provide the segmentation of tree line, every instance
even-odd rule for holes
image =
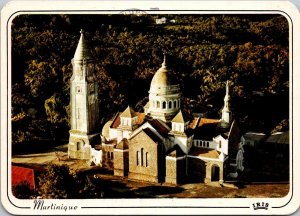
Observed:
[[[287,20],[281,15],[260,14],[250,15],[164,15],[168,20],[173,19],[177,22],[160,25],[155,24],[155,19],[161,15],[61,15],[21,15],[15,18],[12,24],[12,138],[13,144],[30,142],[41,139],[67,139],[69,126],[69,91],[72,68],[71,62],[80,36],[79,32],[82,27],[86,31],[85,35],[96,61],[96,74],[99,86],[100,111],[99,128],[116,112],[121,111],[129,104],[137,111],[143,111],[143,106],[147,101],[151,79],[163,61],[163,52],[167,52],[170,57],[169,64],[183,91],[182,100],[184,112],[191,116],[194,110],[206,111],[210,117],[219,117],[219,112],[222,107],[226,80],[231,82],[231,106],[236,118],[244,130],[255,130],[266,132],[288,129],[289,106],[289,28]]]

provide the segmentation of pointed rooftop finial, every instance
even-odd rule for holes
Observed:
[[[227,79],[226,86],[226,95],[229,95],[229,83]]]
[[[163,69],[164,68],[167,67],[167,63],[166,58],[167,60],[166,53],[167,52],[162,53],[164,54],[164,60],[162,64]]]
[[[92,57],[90,50],[84,37],[84,31],[82,28],[80,31],[80,38],[75,52],[74,59],[75,61],[79,61],[82,62],[84,58],[87,61],[93,58]]]

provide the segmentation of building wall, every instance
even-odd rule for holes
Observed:
[[[148,136],[142,132],[130,140],[129,149],[129,171],[128,178],[135,179],[145,181],[160,182],[163,174],[162,170],[164,166],[164,162],[162,160],[162,146],[153,142]],[[143,152],[143,158],[141,155]],[[147,153],[147,158],[146,156]]]
[[[188,157],[187,165],[188,169],[188,177],[191,178],[197,182],[204,182],[204,180],[206,176],[206,162],[198,158],[192,157]]]
[[[223,168],[224,168],[223,163],[224,162],[218,161],[207,160],[206,163],[206,175],[204,181],[206,183],[212,182],[213,181],[212,176],[213,178],[213,167],[219,167],[219,173],[218,180],[215,181],[220,181],[218,182],[223,183],[224,179]]]
[[[128,150],[123,150],[115,149],[114,152],[114,175],[119,176],[126,176],[128,175],[129,167],[129,154]]]
[[[85,134],[78,132],[74,131],[70,131],[70,134],[68,148],[68,155],[70,158],[85,159],[90,159],[91,155],[91,145],[96,143],[97,141],[97,134],[92,136],[89,136]]]
[[[187,158],[183,157],[179,159],[174,157],[167,156],[166,159],[166,173],[165,182],[173,184],[179,184],[184,182],[186,175],[186,159]]]
[[[102,143],[102,167],[107,168],[105,169],[113,170],[114,164],[114,145],[112,144],[106,144]]]

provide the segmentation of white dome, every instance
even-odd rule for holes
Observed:
[[[150,88],[150,92],[148,93],[161,94],[175,94],[180,92],[179,86],[175,79],[174,78],[171,71],[170,70],[167,66],[166,61],[166,57],[165,57],[163,62],[161,68],[158,69],[153,78],[151,82]]]
[[[166,61],[166,57],[165,57],[161,67],[157,71],[152,79],[149,94],[149,107],[146,111],[148,115],[152,116],[153,118],[162,120],[165,122],[171,121],[176,114],[180,108],[180,99],[181,93],[179,85],[174,78],[172,72],[167,66]]]

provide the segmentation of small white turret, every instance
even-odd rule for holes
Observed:
[[[226,86],[226,94],[224,98],[224,106],[222,110],[221,122],[222,122],[224,126],[225,126],[231,123],[231,116],[232,118],[231,114],[229,100],[230,100],[229,89],[229,83],[227,79]]]

